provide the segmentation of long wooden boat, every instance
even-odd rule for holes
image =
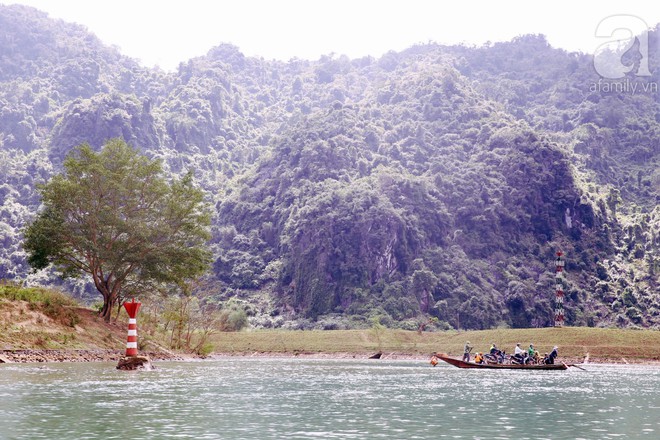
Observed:
[[[527,370],[566,370],[569,366],[563,363],[551,364],[492,364],[484,363],[480,364],[473,362],[468,362],[455,358],[449,356],[443,353],[435,353],[435,357],[459,368],[491,369],[504,369]]]

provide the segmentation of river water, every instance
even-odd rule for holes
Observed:
[[[125,372],[114,370],[115,364],[99,363],[75,364],[0,364],[0,439],[150,439],[554,439],[660,439],[660,367],[587,365],[588,371],[504,371],[464,370],[443,364],[433,368],[426,361],[227,358],[200,362],[162,362],[151,372]]]

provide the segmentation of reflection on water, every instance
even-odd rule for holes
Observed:
[[[50,364],[46,366],[6,364],[0,366],[0,439],[311,439],[315,438],[370,439],[660,439],[660,368],[635,366],[588,366],[589,371],[505,371],[462,370],[449,366],[432,367],[424,361],[331,360],[228,358],[214,361],[183,363],[157,363],[158,369],[150,372],[122,372],[114,369],[114,364]]]

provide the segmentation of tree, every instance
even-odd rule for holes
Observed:
[[[193,278],[207,270],[211,260],[206,244],[209,238],[210,215],[204,200],[204,193],[193,185],[191,173],[170,182],[165,180],[160,162],[142,156],[122,140],[114,139],[107,142],[99,153],[86,144],[80,145],[66,157],[63,174],[56,175],[47,183],[39,187],[43,208],[34,221],[26,227],[24,245],[30,265],[37,270],[52,264],[64,276],[74,276],[85,273],[90,275],[104,302],[100,315],[109,322],[112,309],[118,300],[145,290],[153,290],[167,284]]]
[[[228,328],[227,321],[230,314],[220,312],[221,305],[213,300],[216,293],[216,283],[207,277],[180,283],[178,287],[178,294],[174,295],[166,302],[162,315],[165,321],[164,326],[165,330],[170,332],[170,347],[177,349],[184,348],[198,354],[205,355],[211,352],[213,348],[208,339],[219,330],[228,331],[235,331],[247,324],[247,317],[244,311],[240,309],[245,322],[236,322],[235,318],[232,323],[238,324],[238,327]],[[233,308],[230,312],[237,312]]]
[[[433,272],[426,269],[420,269],[422,270],[417,270],[413,273],[412,278],[413,286],[418,297],[418,301],[422,306],[423,311],[428,313],[430,309],[433,297],[432,294],[433,290],[438,283],[438,279]]]

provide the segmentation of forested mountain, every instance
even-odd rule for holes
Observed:
[[[552,48],[540,34],[480,47],[421,45],[374,59],[329,55],[313,61],[295,59],[285,62],[246,57],[234,46],[223,44],[169,72],[144,67],[103,44],[85,28],[55,20],[28,6],[0,6],[0,243],[0,278],[60,284],[49,272],[30,273],[22,246],[22,229],[40,208],[35,186],[60,171],[64,156],[83,141],[99,148],[107,139],[121,137],[150,157],[161,158],[167,170],[176,175],[192,170],[216,209],[212,239],[215,298],[243,304],[254,327],[337,328],[381,324],[412,329],[434,317],[437,328],[527,327],[552,325],[554,305],[554,254],[559,248],[567,255],[566,318],[567,325],[660,327],[660,165],[660,132],[658,30],[650,32],[650,78],[630,74],[622,80],[602,80],[593,69],[593,57]],[[83,284],[67,284],[78,296],[86,296]],[[634,92],[624,85],[637,84]]]

